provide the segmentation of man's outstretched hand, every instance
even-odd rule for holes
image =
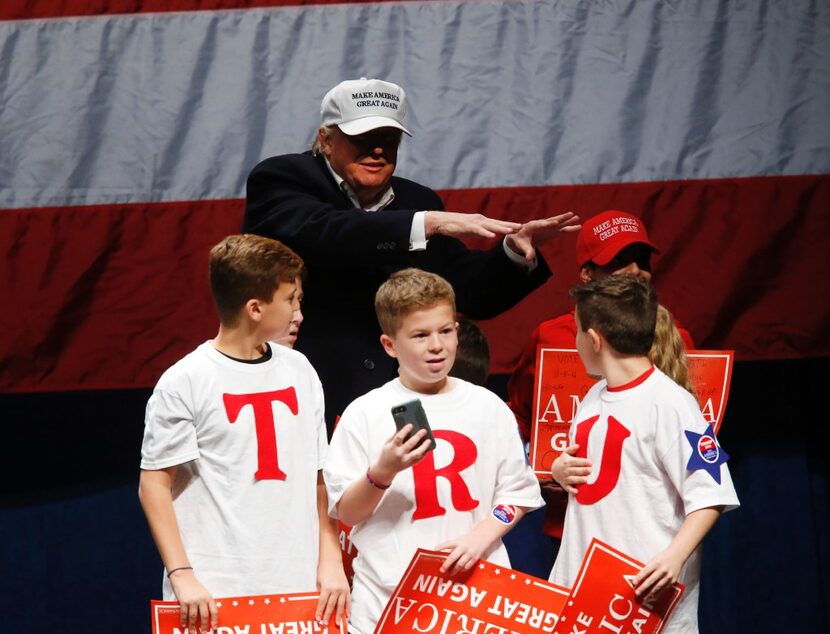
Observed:
[[[524,223],[518,231],[506,236],[506,244],[511,250],[524,257],[528,262],[536,259],[536,248],[548,242],[562,233],[577,232],[581,227],[578,216],[571,212],[567,212],[559,215],[544,219],[534,220]]]
[[[425,215],[425,234],[427,238],[437,235],[449,236],[458,238],[471,237],[493,238],[499,235],[507,235],[517,233],[523,226],[519,223],[500,220],[490,218],[481,214],[474,214],[458,212],[450,212],[428,211]]]

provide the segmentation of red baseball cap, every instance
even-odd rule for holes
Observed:
[[[606,265],[625,247],[634,243],[642,243],[651,248],[656,254],[660,251],[649,240],[645,227],[641,220],[632,214],[616,210],[607,210],[585,221],[577,237],[576,252],[579,266],[591,261],[600,266]]]

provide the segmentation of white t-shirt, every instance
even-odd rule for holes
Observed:
[[[443,394],[425,395],[408,390],[396,379],[358,398],[346,408],[333,435],[324,471],[332,517],[336,515],[335,506],[350,485],[365,476],[367,470],[377,459],[385,442],[396,430],[391,411],[392,407],[417,398],[421,400],[438,446],[415,466],[398,473],[370,518],[354,527],[350,537],[357,550],[349,627],[351,634],[368,634],[372,632],[384,608],[417,548],[433,549],[443,542],[464,535],[489,515],[494,505],[503,504],[535,509],[543,505],[538,482],[526,461],[515,419],[506,404],[489,390],[451,377],[451,389]],[[510,565],[506,550],[500,540],[485,557],[490,561],[505,566]]]
[[[620,390],[609,391],[605,380],[594,385],[581,403],[570,431],[570,441],[580,443],[587,431],[587,454],[594,466],[588,483],[579,488],[578,497],[569,494],[562,543],[549,580],[571,588],[591,539],[596,538],[645,563],[667,547],[678,532],[687,514],[700,509],[723,505],[727,511],[737,507],[739,502],[726,464],[714,464],[705,469],[696,468],[701,459],[692,462],[693,470],[687,470],[692,456],[694,438],[705,434],[708,426],[694,397],[656,368],[645,380]],[[697,611],[700,569],[700,552],[698,548],[687,561],[678,580],[686,586],[686,590],[662,632],[697,632]],[[706,456],[723,455],[718,447]],[[621,454],[619,447],[611,438],[622,438]],[[614,468],[615,456],[619,456],[619,469]],[[612,433],[608,434],[610,417],[614,420],[611,424]]]
[[[213,597],[315,591],[319,546],[319,522],[316,501],[317,471],[322,468],[327,446],[322,388],[316,373],[303,354],[282,346],[270,344],[272,357],[265,362],[250,364],[229,359],[207,342],[169,368],[160,379],[147,405],[141,469],[156,470],[179,465],[173,487],[173,506],[186,552],[197,576]],[[163,599],[175,600],[169,581],[164,575]]]

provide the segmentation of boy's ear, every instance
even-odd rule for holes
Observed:
[[[579,271],[579,275],[578,276],[581,283],[587,283],[593,280],[592,276],[591,271],[587,266],[582,266]]]
[[[387,334],[381,334],[380,341],[386,353],[391,357],[396,358],[397,356],[394,347],[394,341]]]
[[[261,306],[261,302],[257,299],[253,298],[248,300],[245,305],[245,311],[248,317],[252,320],[256,322],[260,321],[262,317]]]
[[[602,347],[604,340],[601,333],[592,328],[590,328],[586,331],[590,338],[592,344],[592,348],[595,353],[599,353]]]

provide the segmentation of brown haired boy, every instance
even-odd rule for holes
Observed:
[[[173,365],[161,377],[147,405],[142,453],[139,497],[165,568],[163,596],[181,603],[182,625],[194,632],[198,621],[203,632],[218,625],[215,597],[312,591],[317,587],[321,593],[316,619],[327,619],[335,608],[339,617],[348,607],[348,590],[340,556],[336,525],[326,516],[327,499],[320,472],[327,448],[322,392],[318,377],[303,354],[269,342],[284,335],[298,306],[295,281],[304,263],[295,253],[278,241],[251,235],[233,235],[214,246],[210,254],[210,286],[220,319],[219,334]]]
[[[694,396],[651,364],[648,357],[654,335],[658,298],[647,281],[630,275],[615,275],[575,287],[570,293],[576,299],[577,350],[589,374],[605,377],[589,390],[579,407],[570,430],[570,446],[553,462],[552,477],[569,493],[562,544],[550,577],[553,582],[570,587],[575,581],[583,556],[594,537],[647,564],[632,582],[638,598],[647,602],[678,580],[687,587],[663,632],[696,632],[700,569],[699,546],[722,512],[739,505],[726,462],[728,455],[721,449]]]
[[[527,511],[542,506],[538,483],[525,460],[514,417],[501,399],[482,387],[448,376],[458,346],[454,291],[442,277],[415,269],[406,269],[392,275],[377,291],[375,308],[383,333],[380,340],[385,352],[399,361],[399,378],[365,394],[346,408],[334,433],[324,471],[331,509],[345,524],[354,526],[351,538],[359,553],[354,563],[353,598],[349,627],[351,634],[370,634],[417,547],[450,550],[442,570],[456,572],[469,569],[482,557],[501,565],[511,565],[501,539]],[[410,423],[396,433],[390,409],[413,399],[421,400],[437,443],[433,451],[423,429],[406,441]]]
[[[576,252],[579,282],[583,283],[613,275],[631,275],[647,280],[652,279],[652,255],[659,252],[650,238],[642,220],[633,214],[617,210],[606,210],[586,220],[577,234]],[[537,351],[539,347],[569,349],[574,348],[577,329],[572,311],[543,322],[534,329],[507,384],[509,405],[517,419],[522,439],[529,442],[531,434]],[[547,503],[542,531],[552,539],[548,543],[540,542],[541,559],[547,559],[547,566],[551,564],[559,547],[564,520],[567,495],[549,480],[542,484],[543,495]],[[677,327],[686,349],[694,349],[694,343],[690,333],[682,327]]]

